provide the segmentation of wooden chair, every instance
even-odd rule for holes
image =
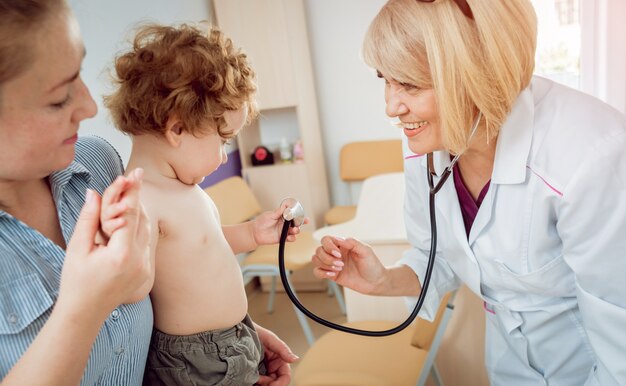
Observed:
[[[222,225],[233,225],[250,220],[262,212],[261,208],[254,194],[245,181],[240,176],[233,176],[205,189],[205,192],[209,195],[216,205],[220,214]],[[263,245],[245,256],[241,263],[242,275],[247,278],[268,276],[272,277],[268,306],[268,312],[272,313],[276,289],[276,280],[280,275],[278,265],[278,244],[274,245]],[[304,267],[309,263],[318,244],[310,232],[303,231],[298,234],[296,241],[287,243],[285,249],[285,267],[288,274]],[[294,306],[296,314],[309,344],[313,344],[314,337],[306,317]],[[342,311],[345,315],[345,305],[342,294],[336,283],[329,281]]]
[[[350,196],[353,197],[353,185],[375,175],[403,171],[402,145],[401,140],[386,140],[354,142],[348,143],[342,147],[339,160],[340,172],[340,178],[347,183],[350,189]],[[341,223],[349,220],[353,218],[356,212],[356,205],[345,205],[343,206],[336,206],[327,211],[324,217],[325,225],[331,225]]]
[[[418,317],[413,325],[398,333],[387,337],[367,337],[349,334],[333,330],[322,336],[305,354],[295,369],[294,378],[294,386],[395,386],[424,385],[429,375],[433,377],[436,385],[440,386],[442,382],[434,364],[434,360],[453,309],[453,293],[449,293],[443,299],[433,322],[429,322]],[[360,329],[377,330],[385,330],[397,325],[398,321],[360,321],[346,324]]]

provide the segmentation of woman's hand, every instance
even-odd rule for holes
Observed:
[[[78,314],[88,311],[98,314],[104,317],[120,304],[139,301],[149,294],[149,287],[145,284],[151,280],[153,268],[150,260],[149,243],[149,223],[139,199],[139,191],[141,186],[142,170],[136,170],[130,174],[126,181],[114,184],[106,190],[103,196],[119,196],[126,208],[121,215],[124,224],[116,228],[105,245],[96,245],[96,235],[100,227],[101,209],[101,199],[94,191],[88,191],[86,201],[77,222],[74,233],[69,243],[63,268],[58,302],[57,306]],[[138,293],[139,288],[147,289]]]
[[[251,223],[254,240],[257,245],[275,244],[279,242],[284,221],[282,216],[284,211],[288,206],[287,204],[282,204],[279,208],[272,212],[268,211],[261,214],[254,219]],[[290,227],[289,232],[286,240],[292,242],[296,240],[296,236],[300,231],[300,227]],[[308,223],[310,219],[306,218],[304,220],[304,224]]]
[[[294,362],[299,359],[296,355],[292,353],[288,346],[272,332],[254,323],[255,329],[264,348],[264,360],[267,372],[266,375],[261,375],[256,384],[263,386],[285,386],[289,385],[291,378],[291,369],[289,364]]]
[[[314,276],[332,280],[343,286],[364,294],[380,294],[384,292],[381,288],[386,281],[385,276],[387,270],[380,262],[370,246],[352,238],[345,239],[337,237],[326,236],[321,239],[321,246],[316,249],[315,254],[311,259],[314,266]]]
[[[128,189],[132,186],[132,181],[129,177],[118,176],[114,182],[106,189],[102,196],[100,208],[100,229],[97,236],[99,244],[106,244],[114,232],[122,227],[127,223],[123,216],[128,208],[127,203],[127,198],[123,196]]]

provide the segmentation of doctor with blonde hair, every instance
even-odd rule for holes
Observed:
[[[405,220],[411,248],[394,267],[383,267],[369,246],[354,239],[324,237],[313,258],[316,276],[330,279],[364,294],[407,297],[409,307],[415,305],[426,269],[431,241],[428,174],[433,173],[435,185],[448,167],[453,173],[437,194],[434,208],[438,234],[434,272],[421,316],[432,318],[442,296],[464,284],[483,300],[486,318],[486,368],[492,385],[626,385],[626,288],[623,284],[626,264],[626,117],[593,97],[533,75],[536,38],[536,16],[529,0],[392,0],[386,3],[369,27],[363,47],[364,59],[384,81],[386,112],[403,132],[409,150],[405,155]]]

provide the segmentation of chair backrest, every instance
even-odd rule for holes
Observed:
[[[345,144],[342,148],[340,154],[340,176],[343,181],[362,181],[368,177],[380,174],[396,172],[403,172],[403,166],[402,141],[398,140],[385,140],[353,142]]]
[[[314,232],[314,237],[319,240],[326,235],[331,235],[345,237],[354,237],[369,244],[391,244],[403,248],[408,243],[404,218],[405,179],[403,171],[372,176],[363,181],[358,200],[355,217],[346,222],[320,228]],[[387,305],[387,299],[383,302]],[[390,316],[391,320],[396,316]]]
[[[247,221],[259,214],[262,210],[253,192],[244,180],[239,176],[234,176],[223,180],[211,186],[204,189],[214,202],[220,214],[221,222],[224,225],[232,225]]]
[[[427,351],[430,350],[436,335],[438,329],[441,323],[446,309],[451,301],[453,293],[452,292],[445,295],[442,299],[435,318],[432,322],[420,318],[416,318],[415,331],[411,340],[411,344],[416,347]]]

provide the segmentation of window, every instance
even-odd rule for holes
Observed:
[[[574,88],[580,88],[580,57],[581,37],[579,0],[532,0],[538,18],[538,35],[535,73]]]
[[[555,0],[555,6],[557,10],[560,25],[564,25],[579,24],[579,8],[577,0]]]

